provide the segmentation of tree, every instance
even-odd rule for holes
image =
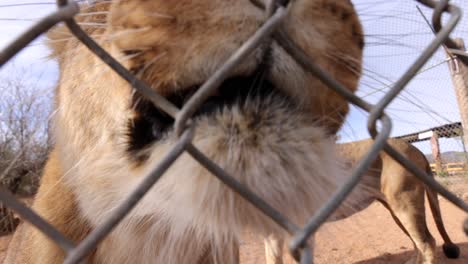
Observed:
[[[41,170],[46,158],[49,146],[47,133],[49,116],[51,101],[51,89],[39,89],[36,84],[25,79],[26,74],[20,75],[15,74],[13,77],[3,78],[0,81],[0,92],[1,96],[0,103],[0,185],[4,186],[14,193],[23,194],[33,194],[37,189]]]

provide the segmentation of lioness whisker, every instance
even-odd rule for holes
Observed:
[[[146,62],[145,63],[141,69],[140,68],[136,74],[137,77],[141,77],[148,68],[160,59],[166,55],[166,53],[164,52],[155,56],[151,59]]]
[[[102,76],[103,76],[111,71],[111,68],[104,62],[100,60],[96,60],[92,63],[88,63],[89,68],[84,68],[78,71],[75,71],[67,76],[71,79],[77,78],[76,77],[86,73],[87,72],[89,72],[91,68],[93,69],[97,69],[103,67],[99,72],[99,74],[94,74],[94,78],[98,78]],[[120,57],[116,57],[119,61],[123,62],[139,55],[137,54],[134,54],[130,55],[123,55]],[[68,56],[74,56],[73,52],[77,52],[79,50],[75,50],[72,52],[68,52],[68,50],[66,55],[62,55],[62,59]],[[93,80],[90,79],[82,83],[85,84],[92,83]]]
[[[76,16],[81,17],[91,16],[98,15],[105,15],[109,14],[109,11],[98,11],[94,12],[90,12],[80,13]]]
[[[154,18],[159,18],[172,20],[176,18],[175,17],[171,15],[161,13],[157,12],[144,12],[143,14],[146,16]]]
[[[115,39],[126,35],[144,32],[150,31],[152,27],[148,26],[147,27],[143,27],[137,28],[132,29],[120,30],[116,32],[111,34],[107,34],[105,40],[107,42],[111,42],[115,40]]]

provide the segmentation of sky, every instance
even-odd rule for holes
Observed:
[[[431,20],[431,10],[419,5],[415,1],[401,0],[394,1],[356,0],[354,2],[363,23],[366,37],[366,45],[364,57],[364,69],[357,94],[369,102],[374,103],[381,99],[390,86],[398,80],[428,45],[435,36],[416,7],[419,6],[426,17]],[[416,132],[449,123],[460,121],[460,116],[451,79],[443,49],[439,50],[424,67],[420,74],[415,77],[387,109],[387,113],[393,120],[392,137]],[[354,108],[348,117],[347,122],[341,132],[341,141],[349,141],[369,137],[366,127],[367,114],[358,109]],[[451,36],[465,39],[468,44],[468,19],[464,17]],[[462,145],[459,139],[441,139],[441,151],[462,150]],[[466,0],[450,1],[468,12],[468,4]],[[430,143],[427,141],[416,144],[426,153],[430,153]]]
[[[372,103],[377,102],[389,88],[410,66],[429,43],[434,35],[415,6],[420,6],[425,16],[430,19],[431,13],[429,9],[418,5],[416,1],[400,0],[389,1],[379,0],[353,0],[364,27],[366,42],[363,73],[357,94]],[[386,111],[393,121],[392,136],[408,134],[448,123],[461,121],[444,52],[441,48],[424,67],[423,72],[417,75]],[[31,77],[31,89],[46,90],[52,91],[57,80],[58,72],[56,62],[47,58],[47,49],[43,44],[43,37],[40,37],[0,70],[0,78],[9,78],[16,75]],[[17,35],[24,31],[36,21],[55,10],[54,0],[0,0],[0,49],[13,41]],[[367,114],[353,107],[345,125],[340,132],[340,140],[344,142],[357,140],[369,137],[366,127]],[[463,18],[452,36],[465,39],[468,43],[468,18]],[[441,146],[442,151],[463,149],[459,139],[444,140]],[[451,2],[460,6],[468,12],[468,0],[455,0]],[[429,143],[424,142],[417,145],[426,153],[430,151]]]

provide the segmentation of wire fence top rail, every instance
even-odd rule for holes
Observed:
[[[266,6],[258,1],[251,1],[255,6],[268,12],[269,18],[197,91],[181,109],[178,108],[131,73],[82,30],[73,17],[80,11],[77,3],[64,0],[57,0],[58,10],[36,24],[0,53],[0,67],[36,38],[60,22],[64,22],[74,35],[78,39],[144,96],[162,110],[175,119],[174,127],[179,139],[173,147],[145,178],[141,184],[115,211],[105,223],[97,227],[79,244],[75,245],[33,211],[20,203],[5,190],[0,190],[0,200],[16,211],[25,219],[34,225],[61,247],[66,253],[65,264],[80,263],[112,230],[140,200],[162,175],[183,153],[187,153],[214,175],[283,228],[293,236],[289,248],[296,260],[302,263],[312,263],[312,252],[306,242],[337,208],[354,188],[380,152],[384,151],[400,163],[428,186],[439,193],[467,213],[468,205],[404,157],[387,143],[392,126],[391,118],[385,114],[385,109],[404,88],[439,47],[443,44],[452,49],[456,48],[449,36],[461,17],[461,10],[447,1],[418,0],[421,4],[434,9],[432,21],[436,35],[434,39],[414,63],[377,104],[373,105],[352,93],[317,65],[288,35],[282,28],[282,22],[288,15],[288,5],[294,5],[294,1],[278,0],[272,1]],[[200,107],[239,64],[261,44],[266,41],[275,41],[306,71],[311,73],[329,87],[345,98],[351,103],[369,113],[368,124],[369,132],[375,141],[365,156],[356,166],[349,180],[333,194],[331,199],[318,210],[303,227],[296,225],[255,194],[232,177],[191,143],[196,129],[190,119]],[[440,19],[444,13],[449,14],[449,18],[443,26]],[[468,232],[468,220],[464,224],[465,232]],[[459,57],[465,64],[467,59]],[[380,121],[380,129],[376,128]]]

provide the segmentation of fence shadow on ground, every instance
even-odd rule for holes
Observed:
[[[370,259],[356,262],[353,264],[399,264],[404,263],[412,257],[414,253],[413,249],[401,253],[393,254],[387,253],[377,257]],[[436,253],[437,263],[452,264],[464,264],[468,263],[468,242],[464,243],[456,243],[460,248],[461,253],[459,259],[450,259],[446,258],[444,254],[440,245],[437,246]]]

